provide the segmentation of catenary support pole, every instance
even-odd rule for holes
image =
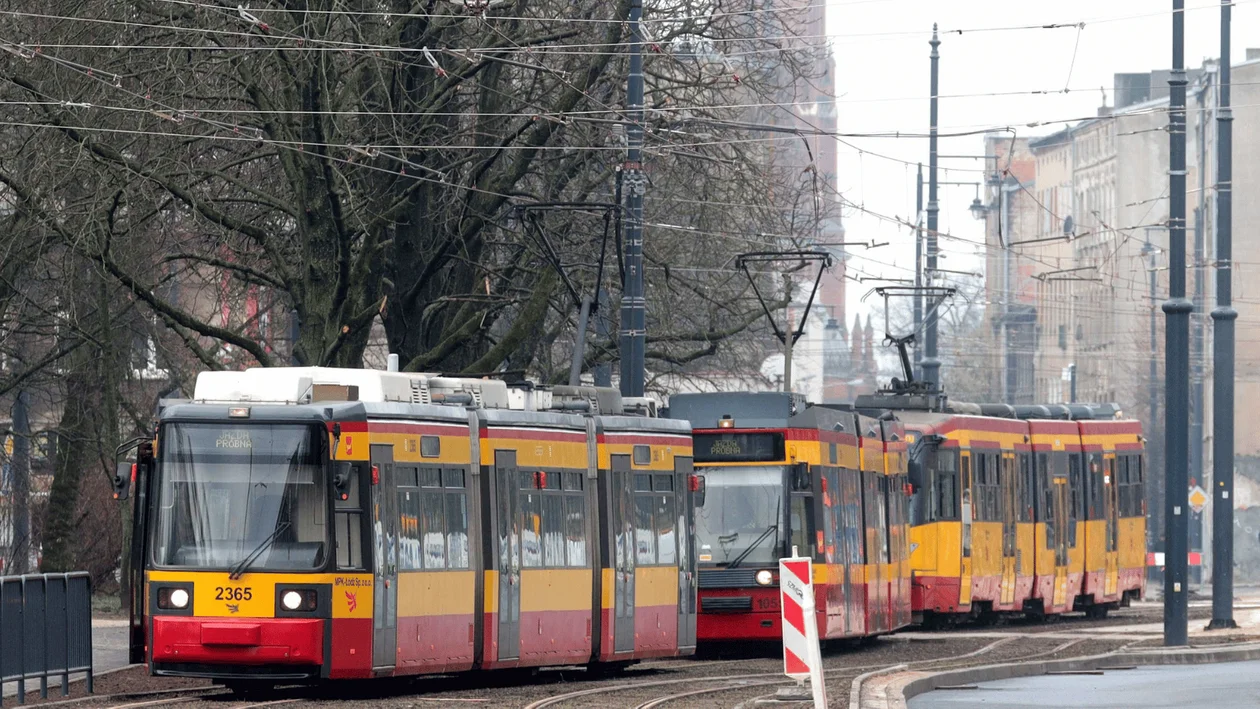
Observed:
[[[1184,51],[1185,16],[1183,0],[1173,0],[1173,64],[1170,78],[1169,257],[1169,298],[1164,302],[1166,355],[1165,380],[1165,437],[1167,550],[1164,586],[1164,642],[1166,646],[1181,646],[1187,644],[1188,516],[1187,512],[1189,408],[1189,321],[1193,305],[1186,297],[1186,79]]]
[[[1232,308],[1232,143],[1231,73],[1230,66],[1232,0],[1222,0],[1221,13],[1220,85],[1218,118],[1216,286],[1217,304],[1211,314],[1214,323],[1213,438],[1213,460],[1212,619],[1208,628],[1236,628],[1233,616],[1233,547],[1234,517],[1233,513],[1234,449],[1235,321],[1238,313]]]
[[[784,392],[792,392],[794,332],[791,309],[792,291],[792,279],[790,274],[784,274],[785,294],[786,303],[785,308],[785,336],[784,340],[785,350],[784,375],[783,382]]]
[[[1151,243],[1148,229],[1147,239],[1140,253],[1148,258],[1147,268],[1149,284],[1149,293],[1147,303],[1149,310],[1149,348],[1150,356],[1148,376],[1148,418],[1150,429],[1148,435],[1150,440],[1157,441],[1161,437],[1156,434],[1159,430],[1158,339],[1157,293],[1158,289],[1157,250]],[[1147,449],[1147,497],[1149,514],[1147,548],[1162,557],[1167,551],[1165,544],[1164,505],[1165,495],[1162,458],[1157,446],[1153,445]],[[1148,566],[1148,582],[1162,581],[1162,564]]]
[[[938,28],[934,23],[932,38],[930,42],[930,122],[929,145],[929,178],[928,201],[926,209],[927,228],[926,243],[926,286],[933,286],[937,264],[937,238],[939,207],[938,194],[939,56],[939,41]],[[925,315],[924,357],[921,363],[924,380],[928,386],[939,390],[941,382],[940,375],[941,362],[938,358],[938,328],[937,297],[929,296],[927,300],[927,311]]]
[[[623,293],[621,298],[620,351],[620,390],[625,397],[643,397],[645,384],[645,347],[646,323],[643,260],[643,220],[646,180],[642,170],[642,151],[644,143],[644,110],[643,37],[641,25],[643,10],[642,0],[631,0],[629,13],[630,53],[627,93],[627,112],[629,119],[626,128],[628,150],[624,170],[624,188],[627,195],[627,203]]]
[[[924,187],[923,166],[919,163],[916,182],[917,190],[916,194],[915,241],[914,285],[916,289],[913,298],[913,333],[915,338],[913,346],[913,370],[916,380],[922,380],[921,362],[922,358],[922,349],[920,345],[922,326],[923,296],[920,290],[922,286],[923,248],[923,197]]]

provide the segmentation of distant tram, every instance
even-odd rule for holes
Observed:
[[[563,665],[615,668],[645,658],[690,655],[696,644],[695,558],[692,553],[693,489],[690,428],[685,422],[624,415],[621,397],[612,390],[560,387],[550,391],[510,389],[500,382],[363,370],[281,368],[200,374],[192,400],[164,406],[154,436],[138,442],[136,462],[120,467],[115,496],[133,499],[131,658],[158,675],[208,677],[228,684],[356,678]]]
[[[923,394],[886,394],[859,398],[856,407],[867,412],[892,411],[905,425],[910,446],[912,601],[916,620],[930,624],[1018,613],[1042,617],[1080,610],[1099,618],[1143,595],[1146,531],[1144,440],[1140,422],[1123,418],[1115,404],[1023,406],[966,404]]]
[[[897,420],[872,418],[848,411],[807,404],[800,396],[783,393],[721,393],[672,395],[665,415],[692,424],[695,467],[703,482],[703,498],[696,512],[695,539],[699,571],[699,614],[697,638],[700,643],[779,639],[781,634],[777,560],[796,551],[813,558],[819,635],[823,641],[874,636],[898,630],[911,622],[908,505],[908,478],[905,432]]]

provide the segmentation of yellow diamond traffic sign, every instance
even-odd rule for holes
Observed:
[[[1205,507],[1208,501],[1208,494],[1199,486],[1197,485],[1190,489],[1188,501],[1191,508],[1197,513],[1201,513]]]

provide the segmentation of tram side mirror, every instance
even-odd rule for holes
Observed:
[[[811,483],[808,463],[798,463],[793,465],[791,473],[792,489],[795,491],[807,491],[811,490]]]
[[[113,493],[114,500],[123,500],[128,499],[131,486],[134,481],[136,474],[137,463],[123,462],[117,464],[116,472],[112,481]]]
[[[353,478],[352,473],[352,464],[347,462],[337,463],[333,478],[334,492],[338,501],[345,501],[349,499],[350,485]]]
[[[703,507],[705,503],[706,487],[706,482],[704,476],[693,474],[689,476],[689,486],[693,496],[693,503],[696,508]]]

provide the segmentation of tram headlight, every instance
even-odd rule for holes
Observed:
[[[755,579],[758,584],[764,586],[768,586],[772,584],[773,580],[773,575],[771,571],[763,569],[757,572]]]
[[[293,588],[283,588],[277,588],[277,611],[288,613],[303,613],[316,611],[319,606],[319,597],[315,589]]]
[[[167,610],[182,610],[188,608],[191,598],[189,591],[183,588],[160,588],[157,594],[157,604],[160,609]]]

